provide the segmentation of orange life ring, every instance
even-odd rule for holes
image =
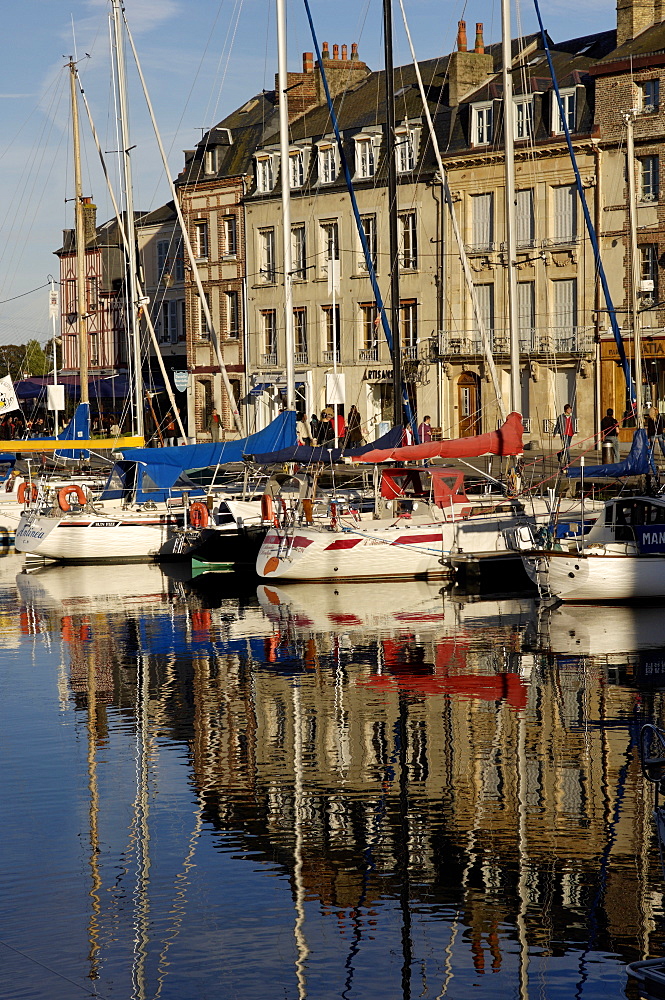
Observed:
[[[209,515],[207,507],[203,502],[193,502],[189,508],[189,521],[191,526],[199,529],[204,528],[208,525]]]
[[[80,506],[84,506],[86,502],[86,495],[82,488],[76,484],[72,484],[62,487],[58,492],[58,504],[61,510],[66,513],[71,510],[71,503],[69,498],[74,494],[76,497],[76,501]]]
[[[17,501],[22,504],[36,501],[38,494],[37,485],[24,482],[20,484],[17,493]]]
[[[261,498],[261,515],[262,521],[269,521],[276,525],[277,523],[277,519],[274,510],[272,495],[268,493],[264,493]]]

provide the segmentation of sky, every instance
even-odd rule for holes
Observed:
[[[74,227],[72,144],[68,62],[74,56],[96,128],[113,171],[116,141],[109,50],[109,0],[23,0],[3,6],[3,40],[0,56],[0,345],[25,343],[33,337],[44,343],[54,334],[48,311],[48,277],[57,278],[62,229]],[[276,69],[275,0],[125,0],[126,17],[136,47],[173,179],[184,166],[183,150],[193,148],[203,132],[262,89],[273,89]],[[458,21],[464,18],[472,42],[477,21],[483,21],[486,44],[500,39],[500,0],[460,0],[444,3],[433,0],[407,0],[404,4],[418,59],[433,58],[453,50]],[[373,69],[381,69],[383,58],[381,0],[309,0],[319,43],[359,44],[359,56]],[[130,51],[127,57],[135,209],[150,212],[170,199],[169,189]],[[607,0],[588,0],[582,7],[574,0],[541,0],[543,22],[555,42],[613,28],[616,8]],[[83,191],[98,206],[98,224],[113,215],[85,111],[81,109]],[[289,70],[301,70],[302,52],[314,50],[303,2],[287,0]],[[512,6],[512,35],[526,34],[538,29],[532,1]],[[394,0],[394,65],[411,62],[398,2]]]

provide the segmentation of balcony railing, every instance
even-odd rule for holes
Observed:
[[[374,347],[360,349],[358,357],[360,362],[374,362],[378,361],[378,346],[372,346]]]
[[[264,353],[266,354],[261,355],[261,363],[264,365],[277,365],[277,352]]]
[[[403,354],[403,358],[411,360],[417,360],[418,356],[418,349],[417,345],[410,345],[403,347],[402,354]]]
[[[519,345],[521,353],[531,355],[592,354],[594,347],[594,327],[541,327],[539,328],[522,328],[519,332]],[[447,357],[457,355],[469,356],[485,354],[482,341],[478,331],[450,331],[442,332],[439,337],[439,354]],[[499,356],[508,356],[510,352],[509,334],[507,330],[495,329],[488,332],[492,353]]]
[[[295,363],[298,365],[304,365],[308,363],[308,351],[306,350],[304,351],[296,352],[295,357]]]
[[[332,350],[323,351],[322,357],[323,363],[340,363],[340,354],[339,350],[336,351]]]

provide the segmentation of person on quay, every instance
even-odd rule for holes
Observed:
[[[614,416],[614,412],[612,408],[608,408],[606,412],[606,416],[602,418],[600,427],[602,441],[609,441],[613,446],[613,458],[615,463],[619,463],[620,457],[619,428],[619,424]]]
[[[297,413],[296,432],[297,440],[299,445],[309,445],[312,443],[310,426],[304,412],[301,411]]]
[[[351,448],[361,446],[364,441],[362,431],[360,414],[355,405],[351,405],[349,412],[346,427],[346,435],[345,444]]]
[[[431,419],[431,415],[425,415],[421,423],[418,428],[418,432],[420,443],[426,443],[431,442],[432,438]]]
[[[570,447],[572,439],[574,435],[574,424],[571,405],[566,403],[557,421],[557,429],[562,441],[562,449],[556,454],[560,465],[568,465],[570,462]]]
[[[211,435],[211,440],[217,443],[220,439],[220,433],[221,421],[217,409],[213,408],[208,424],[208,428],[207,428]]]

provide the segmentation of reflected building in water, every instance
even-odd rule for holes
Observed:
[[[428,972],[441,985],[451,976],[511,971],[527,994],[529,966],[574,953],[581,966],[592,951],[618,952],[623,962],[664,950],[661,879],[651,825],[651,792],[641,779],[637,737],[641,720],[661,718],[662,696],[658,686],[642,687],[630,664],[642,655],[665,660],[665,649],[646,645],[661,634],[648,610],[621,609],[593,620],[573,607],[542,613],[529,597],[472,601],[424,583],[273,588],[261,586],[253,596],[210,596],[160,574],[141,584],[136,576],[119,605],[69,593],[56,570],[17,579],[25,615],[40,632],[59,631],[68,652],[71,688],[82,707],[93,663],[98,697],[128,711],[136,706],[140,674],[147,679],[147,723],[151,731],[187,742],[203,822],[218,831],[239,831],[250,854],[278,864],[289,877],[295,909],[299,993],[307,989],[307,905],[315,902],[356,950],[353,966],[365,940],[381,933],[389,899],[400,913],[405,979]],[[415,946],[411,923],[427,919],[445,927],[450,951],[426,958]]]

